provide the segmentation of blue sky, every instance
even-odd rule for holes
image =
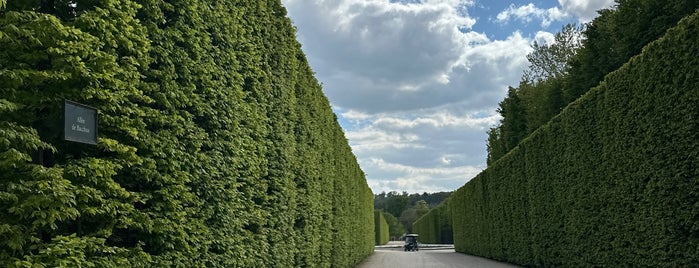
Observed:
[[[282,0],[292,21],[297,28],[297,37],[341,124],[370,186],[375,193],[393,191],[416,193],[456,190],[485,168],[487,130],[500,120],[496,110],[508,86],[516,86],[528,64],[526,58],[533,41],[548,42],[563,24],[588,22],[596,16],[596,10],[613,6],[613,0],[501,1],[459,0]]]

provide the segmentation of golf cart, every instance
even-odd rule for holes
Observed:
[[[419,250],[418,243],[418,239],[417,239],[419,235],[417,234],[406,234],[405,237],[404,251],[417,251]]]

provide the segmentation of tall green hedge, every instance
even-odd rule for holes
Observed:
[[[376,245],[384,245],[388,243],[389,239],[389,227],[384,217],[383,212],[379,210],[374,210],[374,227],[375,241]]]
[[[438,207],[431,209],[428,213],[424,215],[415,222],[412,227],[413,233],[416,233],[420,235],[419,239],[422,243],[441,244],[453,244],[453,238],[452,215],[450,203],[450,199],[445,199]]]
[[[550,122],[527,138],[516,148],[454,193],[450,201],[454,226],[455,247],[457,251],[528,266],[545,267],[693,267],[699,262],[699,119],[699,23],[699,13],[695,13],[667,32],[665,36],[645,47],[642,53],[611,74],[597,87],[569,106]]]
[[[295,38],[295,31],[279,0],[231,2],[200,0],[113,0],[79,1],[2,1],[0,8],[0,217],[0,267],[59,266],[82,267],[350,267],[372,253],[374,244],[373,195],[324,94]],[[95,146],[62,141],[62,105],[64,98],[99,108],[99,143]]]

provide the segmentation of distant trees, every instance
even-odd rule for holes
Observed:
[[[399,220],[406,228],[408,232],[412,232],[412,226],[415,221],[430,211],[430,208],[426,201],[420,199],[414,206],[403,211],[400,216]]]
[[[400,216],[402,212],[410,205],[408,193],[404,192],[401,195],[397,192],[393,191],[388,193],[383,192],[379,194],[374,196],[374,205],[375,209],[380,209],[386,212],[395,216]]]
[[[412,229],[412,223],[423,215],[427,213],[430,209],[439,205],[451,195],[451,192],[424,193],[420,194],[415,193],[409,194],[406,192],[400,193],[393,191],[388,193],[384,192],[374,195],[374,205],[375,209],[383,210],[385,214],[390,214],[390,216],[385,216],[387,222],[392,236],[399,236]],[[392,225],[391,218],[396,219],[396,225]]]
[[[397,217],[400,216],[403,211],[415,205],[420,200],[424,200],[429,207],[434,207],[440,204],[444,200],[450,196],[452,192],[443,192],[429,193],[425,192],[421,194],[415,193],[410,194],[406,192],[399,193],[395,191],[387,192],[383,192],[374,195],[374,203],[375,209],[380,209]]]
[[[492,164],[516,146],[520,141],[546,123],[566,106],[595,86],[609,73],[619,68],[633,56],[639,54],[645,45],[658,38],[681,19],[699,8],[699,1],[689,0],[617,0],[615,8],[602,10],[596,19],[584,26],[566,25],[555,35],[553,44],[540,44],[535,41],[532,45],[533,50],[527,57],[530,63],[517,88],[510,87],[505,98],[499,105],[498,111],[502,117],[501,123],[488,131],[487,147],[488,153],[487,164]]]

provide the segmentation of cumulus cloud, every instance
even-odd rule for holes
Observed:
[[[541,27],[546,28],[554,22],[559,21],[563,21],[572,17],[577,18],[577,22],[584,23],[588,22],[598,15],[597,11],[605,8],[609,8],[613,6],[615,0],[558,0],[560,7],[543,8],[539,7],[532,3],[519,6],[512,4],[506,9],[497,14],[495,21],[502,23],[507,23],[514,20],[525,23],[529,23],[535,21],[541,21]]]
[[[538,31],[535,36],[534,39],[538,44],[543,45],[550,45],[555,43],[555,36],[553,33],[544,31]]]
[[[528,4],[517,7],[513,4],[508,7],[509,8],[497,14],[496,21],[502,23],[506,23],[512,20],[517,20],[521,22],[529,23],[536,19],[541,21],[541,26],[545,28],[555,21],[560,21],[570,16],[565,12],[556,7],[545,9],[536,7],[532,2]]]
[[[427,192],[452,191],[454,186],[460,186],[482,171],[483,167],[464,166],[441,168],[418,168],[395,163],[387,162],[381,159],[370,159],[365,163],[360,163],[364,166],[371,167],[376,167],[381,170],[389,170],[401,175],[389,180],[372,179],[368,179],[368,183],[375,192],[403,191],[416,193]]]
[[[429,0],[407,3],[374,0],[298,1],[286,0],[285,4],[298,31],[297,35],[319,80],[324,83],[324,90],[345,128],[346,135],[374,191],[397,189],[409,191],[439,191],[456,189],[481,170],[485,159],[486,130],[498,121],[494,106],[501,100],[508,86],[517,82],[525,65],[530,41],[517,32],[504,40],[491,40],[484,34],[470,30],[476,21],[468,15],[467,8],[474,2],[454,0]]]
[[[456,189],[483,169],[485,131],[501,118],[489,111],[475,112],[467,112],[454,107],[447,107],[411,113],[376,114],[365,119],[366,124],[362,127],[347,131],[346,135],[370,182],[374,191],[383,191],[388,189],[383,187],[398,187],[392,190],[426,191],[427,188],[440,191]],[[418,190],[417,185],[422,185],[422,190]]]
[[[614,0],[557,0],[562,8],[562,10],[573,15],[578,18],[578,21],[583,23],[588,22],[598,15],[596,11],[607,8],[611,8],[614,4]]]
[[[309,59],[320,80],[324,83],[325,92],[335,107],[366,113],[420,109],[469,100],[481,100],[481,109],[484,102],[489,106],[503,96],[504,88],[522,74],[520,70],[500,75],[503,79],[485,81],[469,70],[484,68],[489,70],[502,69],[497,64],[504,62],[516,51],[520,59],[527,53],[528,43],[517,39],[507,39],[509,49],[494,52],[488,57],[497,58],[502,54],[503,60],[486,61],[482,58],[470,58],[474,50],[483,50],[494,45],[483,33],[468,31],[476,22],[464,10],[472,1],[422,1],[418,3],[394,3],[376,0],[345,0],[341,1],[301,1],[285,2],[290,14],[295,14],[292,19],[299,29],[298,38],[302,43]]]
[[[509,31],[496,40],[487,33],[472,30],[476,23],[493,23],[487,20],[479,22],[468,11],[476,6],[474,0],[282,0],[297,30],[297,36],[312,67],[335,111],[361,167],[365,172],[370,185],[375,192],[395,190],[413,192],[454,190],[476,175],[485,166],[487,130],[501,120],[495,110],[510,85],[516,85],[528,63],[526,59],[532,41],[548,41],[553,35],[545,31],[524,33],[515,30]],[[575,14],[586,15],[593,8],[577,0],[559,0],[560,6],[543,9],[533,5],[511,6],[502,12],[478,17],[495,17],[502,23],[514,20],[535,22],[539,26],[568,19]]]

